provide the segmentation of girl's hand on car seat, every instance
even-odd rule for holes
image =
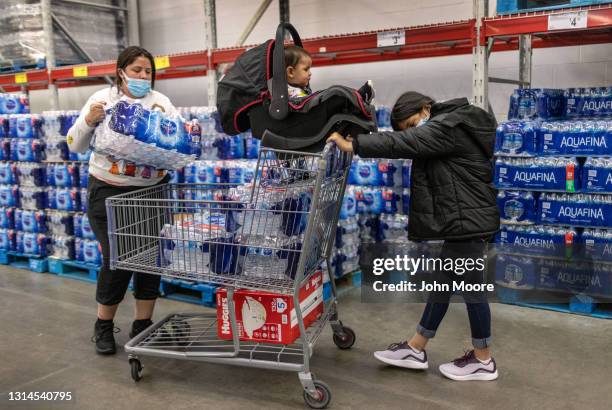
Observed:
[[[349,135],[346,139],[342,135],[337,132],[333,132],[328,138],[326,142],[334,142],[341,151],[348,152],[353,152],[353,148],[352,139]]]

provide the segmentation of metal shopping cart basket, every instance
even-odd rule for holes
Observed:
[[[222,285],[227,291],[227,308],[231,326],[231,341],[218,337],[216,313],[181,313],[171,314],[151,326],[126,344],[133,380],[140,381],[142,368],[139,356],[147,355],[299,372],[299,379],[304,389],[304,400],[311,408],[325,408],[331,399],[330,389],[324,382],[314,379],[310,369],[310,360],[315,345],[325,325],[329,322],[333,331],[333,340],[340,349],[348,349],[355,343],[355,333],[338,319],[336,289],[329,260],[335,237],[338,216],[353,155],[340,152],[333,144],[328,144],[320,154],[262,148],[258,160],[253,182],[247,185],[201,184],[164,184],[109,198],[107,202],[111,248],[111,268],[161,275],[165,277],[207,282]],[[290,344],[276,344],[240,340],[233,294],[238,289],[260,290],[292,296],[301,337]],[[326,262],[333,296],[324,305],[323,313],[312,325],[305,326],[304,313],[298,298],[299,290],[319,269]]]

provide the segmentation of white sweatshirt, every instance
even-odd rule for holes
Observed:
[[[96,102],[106,102],[105,109],[112,107],[121,99],[131,103],[138,102],[146,109],[158,108],[169,116],[178,116],[178,112],[166,96],[154,90],[150,91],[145,97],[132,100],[114,86],[97,91],[91,96],[82,109],[79,116],[67,134],[67,141],[70,151],[80,153],[86,152],[89,147],[95,128],[87,125],[85,118],[89,111],[91,105]],[[113,158],[93,152],[89,161],[89,173],[96,178],[113,185],[122,186],[150,186],[156,184],[166,175],[166,171],[143,166],[137,166],[130,162]]]

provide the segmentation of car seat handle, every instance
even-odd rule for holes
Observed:
[[[302,47],[302,42],[294,26],[289,23],[280,23],[277,29],[273,54],[273,67],[272,90],[271,89],[272,99],[269,108],[269,113],[272,118],[276,120],[283,120],[288,115],[288,91],[286,75],[284,52],[284,45],[285,33],[289,32],[296,46]]]

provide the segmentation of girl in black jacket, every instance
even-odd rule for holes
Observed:
[[[429,97],[416,92],[408,92],[400,96],[392,109],[391,120],[394,131],[359,135],[346,138],[335,132],[327,140],[335,142],[341,150],[354,153],[363,158],[401,158],[412,159],[411,195],[409,218],[409,239],[417,241],[445,240],[440,258],[483,259],[487,243],[499,228],[499,216],[493,184],[493,155],[496,125],[494,117],[485,111],[472,105],[464,97],[437,104]],[[491,333],[491,316],[486,294],[484,292],[471,295],[463,294],[467,306],[474,349],[462,357],[439,367],[445,376],[455,380],[493,380],[497,378],[496,364],[490,353]],[[375,357],[388,364],[415,369],[426,369],[428,365],[425,347],[429,339],[433,337],[447,310],[450,299],[454,292],[450,290],[430,294],[429,299],[415,335],[408,341],[392,344],[387,350],[375,352]],[[455,276],[458,272],[441,272],[449,286],[453,280],[469,280],[464,276]]]

